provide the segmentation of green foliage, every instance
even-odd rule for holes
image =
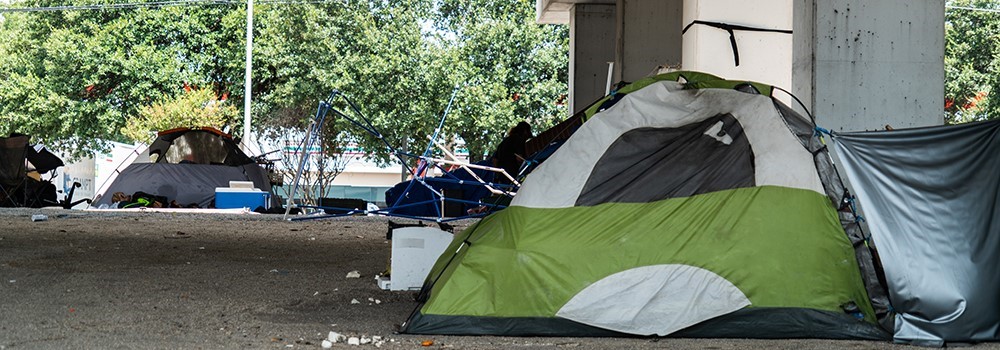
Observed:
[[[155,132],[181,127],[213,127],[220,129],[235,122],[239,114],[238,110],[225,100],[220,100],[211,89],[193,89],[174,98],[170,98],[142,108],[137,118],[128,119],[126,126],[121,129],[121,133],[129,139],[143,143],[149,143],[153,141]]]
[[[125,140],[120,131],[129,119],[137,116],[141,108],[179,91],[185,82],[224,89],[230,75],[224,73],[227,69],[242,67],[240,63],[228,64],[240,56],[232,43],[241,43],[238,32],[218,21],[232,12],[222,7],[169,7],[160,9],[145,9],[19,13],[6,13],[0,27],[0,100],[1,132],[17,131],[31,134],[57,148],[81,151],[97,147],[99,139]],[[38,0],[15,3],[27,6],[51,6],[51,2]]]
[[[490,150],[518,120],[531,120],[539,129],[568,114],[559,97],[566,93],[568,34],[566,27],[534,24],[534,1],[436,0],[338,0],[324,3],[290,4],[258,4],[255,9],[255,25],[252,110],[256,129],[303,128],[319,101],[336,88],[352,98],[392,145],[422,148],[440,117],[455,86],[461,89],[443,135],[459,135],[478,159]],[[98,146],[97,139],[127,140],[126,130],[147,127],[142,111],[158,101],[169,100],[186,84],[210,88],[217,95],[228,94],[232,100],[243,100],[245,8],[236,5],[78,11],[7,13],[0,22],[0,133],[16,131],[37,135],[52,146],[84,151]],[[345,140],[355,141],[383,162],[391,159],[381,141],[341,119],[330,116],[323,137],[332,148]],[[53,6],[51,0],[15,0],[12,6]]]
[[[567,91],[569,38],[567,26],[535,24],[534,1],[442,0],[436,20],[438,29],[447,34],[439,39],[448,47],[454,48],[454,73],[464,86],[449,126],[466,141],[471,154],[475,157],[488,153],[505,135],[507,130],[521,120],[528,120],[539,132],[559,119],[569,114],[563,98]]]
[[[305,125],[304,118],[313,114],[318,101],[336,88],[354,100],[390,144],[413,151],[424,146],[442,114],[455,87],[459,90],[443,134],[462,137],[474,158],[481,158],[492,150],[509,128],[521,120],[531,120],[540,130],[569,113],[559,100],[567,91],[568,67],[568,30],[563,26],[542,26],[534,23],[534,3],[529,1],[388,1],[376,2],[347,0],[340,6],[310,8],[304,6],[273,8],[258,28],[260,44],[256,45],[255,70],[255,91],[262,91],[254,108],[261,107],[267,125]],[[340,119],[327,119],[325,138],[330,147],[344,139],[353,140],[380,160],[387,161],[390,157],[381,141]],[[346,111],[350,108],[340,103],[337,108]]]
[[[997,118],[1000,114],[1000,46],[1000,13],[954,8],[949,8],[946,13],[945,56],[945,112],[946,122],[950,124]],[[947,5],[958,7],[978,8],[1000,10],[1000,2],[993,0],[950,0]]]

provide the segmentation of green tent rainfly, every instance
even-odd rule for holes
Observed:
[[[781,338],[793,337],[887,339],[878,322],[889,319],[884,290],[875,276],[869,249],[851,211],[842,209],[846,193],[811,122],[770,96],[772,87],[755,83],[730,82],[703,73],[671,73],[627,85],[588,109],[586,121],[553,155],[529,175],[509,208],[487,217],[460,234],[436,263],[420,296],[421,304],[402,327],[406,333],[593,336],[612,335]]]

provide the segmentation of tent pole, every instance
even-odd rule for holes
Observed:
[[[302,154],[299,166],[296,172],[291,193],[290,192],[286,204],[286,210],[282,219],[286,221],[290,212],[294,197],[297,191],[300,179],[307,160],[308,148],[310,146],[309,141],[313,127],[311,126],[307,131],[300,148]]]
[[[609,95],[611,91],[612,84],[613,82],[614,62],[607,62],[608,66],[608,69],[606,85],[605,96]]]
[[[313,142],[313,137],[321,127],[326,114],[326,110],[330,105],[325,101],[321,101],[318,108],[315,116],[306,132],[305,137],[302,142],[301,150],[302,154],[299,166],[296,172],[291,192],[286,203],[286,210],[282,220],[286,220],[290,212],[294,197],[297,192],[301,176],[308,160],[309,152]]]

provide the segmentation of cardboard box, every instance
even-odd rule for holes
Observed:
[[[270,193],[255,189],[233,188],[227,188],[222,187],[216,188],[215,207],[220,209],[243,208],[247,208],[253,210],[259,207],[263,207],[269,209],[270,198]]]

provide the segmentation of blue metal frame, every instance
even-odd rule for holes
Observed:
[[[416,185],[422,185],[431,191],[433,199],[402,205],[403,195],[388,207],[376,210],[317,206],[298,206],[303,208],[344,211],[341,214],[314,215],[288,218],[289,221],[299,221],[331,218],[361,214],[374,214],[412,219],[445,222],[486,216],[487,213],[473,214],[449,218],[443,216],[442,207],[434,206],[437,216],[431,217],[400,214],[390,212],[396,209],[436,203],[451,202],[484,206],[489,207],[489,212],[505,208],[507,206],[479,201],[471,201],[446,197],[427,182],[424,176],[417,176],[428,170],[432,166],[442,170],[449,178],[434,178],[433,182],[439,182],[469,185],[490,186],[496,188],[510,196],[510,191],[518,189],[516,185],[476,181],[460,180],[438,164],[430,161],[435,142],[439,137],[460,87],[456,86],[433,134],[421,156],[401,151],[390,144],[371,122],[349,98],[337,90],[333,91],[326,100],[320,101],[309,131],[312,135],[303,140],[304,150],[312,146],[317,140],[328,112],[345,119],[356,126],[378,138],[390,152],[406,169],[412,177],[403,193],[407,193]],[[289,200],[289,207],[298,189],[300,175],[308,159],[308,154],[304,154]],[[350,115],[332,106],[334,99],[339,97],[344,100],[351,109]],[[417,159],[417,168],[413,169],[407,165],[406,158]]]

